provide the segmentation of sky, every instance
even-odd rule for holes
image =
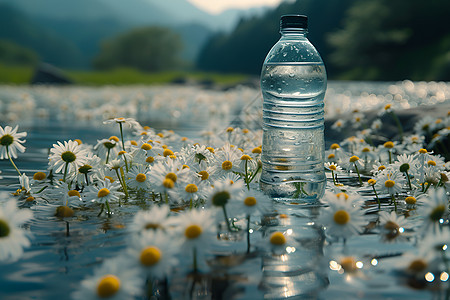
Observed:
[[[188,0],[188,1],[202,9],[208,12],[215,14],[222,12],[224,10],[232,8],[237,8],[244,9],[252,7],[263,6],[275,6],[284,0]]]

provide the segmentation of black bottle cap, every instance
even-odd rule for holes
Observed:
[[[308,18],[304,15],[282,15],[280,21],[280,29],[292,28],[307,29]]]

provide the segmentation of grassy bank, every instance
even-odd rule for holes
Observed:
[[[86,85],[119,85],[142,84],[166,84],[176,82],[202,82],[223,85],[233,85],[250,79],[247,75],[237,74],[225,74],[202,72],[192,71],[194,72],[184,71],[168,71],[152,73],[146,73],[132,69],[116,69],[109,71],[85,71],[63,70],[63,73],[77,84]],[[34,72],[34,68],[29,66],[13,66],[0,64],[0,84],[26,84],[30,83]]]

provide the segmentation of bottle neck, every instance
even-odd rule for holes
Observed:
[[[299,38],[306,38],[306,36],[308,32],[308,30],[304,28],[283,28],[279,30],[282,37],[286,37],[290,38],[294,37]]]

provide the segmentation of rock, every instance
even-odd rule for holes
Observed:
[[[30,84],[55,84],[59,85],[64,84],[71,84],[74,82],[66,76],[61,70],[49,64],[45,63],[40,63],[37,67],[31,80]]]

